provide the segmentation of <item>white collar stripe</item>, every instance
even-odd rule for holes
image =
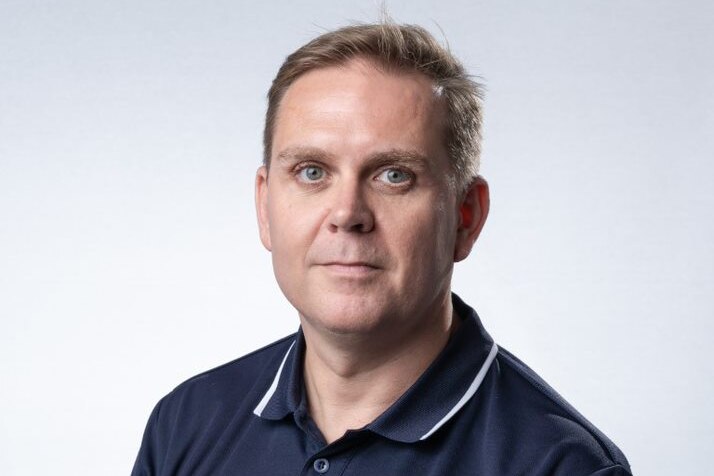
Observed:
[[[281,363],[272,383],[270,387],[259,403],[254,410],[254,414],[260,417],[265,408],[275,392],[277,388],[282,372],[288,356],[290,352],[295,344],[294,340],[286,353]]]
[[[419,439],[424,440],[431,436],[435,432],[455,415],[473,396],[479,387],[483,380],[498,352],[498,347],[496,343],[494,343],[484,363],[469,387],[463,396],[449,412],[432,428]]]

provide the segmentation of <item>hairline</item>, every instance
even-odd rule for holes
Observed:
[[[287,87],[282,90],[276,105],[270,128],[270,157],[264,154],[263,163],[269,174],[271,163],[275,154],[274,141],[276,131],[285,97],[297,82],[303,77],[312,73],[334,68],[339,69],[346,69],[357,63],[359,67],[363,69],[364,74],[374,74],[374,71],[387,75],[400,76],[416,76],[426,80],[429,84],[433,100],[437,103],[440,110],[440,136],[443,148],[447,158],[450,172],[448,179],[449,184],[455,186],[458,181],[457,172],[454,162],[450,157],[447,140],[449,105],[442,92],[443,88],[437,79],[416,68],[405,65],[394,64],[376,55],[365,53],[358,53],[353,56],[337,59],[332,63],[328,63],[302,71],[293,78]]]
[[[419,25],[396,24],[388,17],[375,24],[355,24],[328,31],[308,42],[289,55],[280,67],[268,93],[268,105],[263,133],[263,165],[269,167],[273,152],[273,142],[277,121],[284,96],[296,80],[314,70],[333,67],[342,67],[354,60],[363,59],[369,62],[374,69],[392,74],[407,74],[420,73],[430,81],[437,95],[444,98],[445,108],[443,139],[449,160],[452,180],[457,188],[463,192],[479,175],[483,114],[483,86],[467,73],[462,63],[450,51],[448,44],[442,45],[425,29]]]

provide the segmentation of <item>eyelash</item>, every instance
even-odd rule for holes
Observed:
[[[322,170],[323,174],[327,174],[326,168],[320,165],[313,162],[303,162],[298,164],[293,168],[292,172],[295,177],[302,183],[312,185],[319,184],[322,180],[310,181],[305,181],[300,178],[300,174],[305,170],[312,167]]]
[[[292,171],[293,175],[302,183],[309,186],[316,186],[322,183],[325,174],[329,174],[325,166],[312,162],[303,162],[297,164]],[[415,180],[415,174],[409,170],[401,167],[392,165],[380,168],[374,176],[375,180],[387,171],[393,170],[403,173],[406,177],[405,181],[398,183],[388,183],[385,181],[379,181],[387,186],[394,188],[408,188],[412,186]],[[305,170],[312,167],[322,170],[323,175],[320,179],[313,181],[302,180],[300,174]]]
[[[386,172],[392,171],[396,171],[401,173],[405,175],[405,181],[397,183],[393,183],[389,182],[389,186],[398,187],[405,187],[410,186],[413,182],[415,177],[413,173],[406,169],[400,167],[394,166],[388,166],[381,169],[376,175],[376,177],[380,177],[382,175]]]

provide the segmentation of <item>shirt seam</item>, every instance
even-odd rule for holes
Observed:
[[[603,440],[586,425],[582,425],[581,420],[585,420],[589,425],[593,426],[586,418],[578,413],[574,413],[567,405],[563,405],[563,402],[555,398],[546,391],[539,382],[535,381],[529,374],[525,372],[518,366],[514,356],[513,356],[506,350],[499,346],[499,355],[503,357],[505,362],[531,385],[531,386],[565,412],[591,435],[598,443],[601,448],[607,455],[613,466],[622,466],[622,463],[616,459],[606,444],[604,444]],[[608,467],[601,469],[608,469]]]
[[[620,463],[615,462],[615,463],[598,469],[590,474],[593,475],[605,470],[617,469],[621,469],[625,471],[628,475],[632,475],[631,469],[627,467]]]

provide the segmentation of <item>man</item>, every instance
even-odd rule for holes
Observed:
[[[321,35],[288,57],[271,86],[266,122],[264,164],[256,175],[256,200],[261,242],[272,254],[275,276],[285,296],[299,313],[299,332],[244,357],[186,381],[158,403],[148,423],[133,475],[233,474],[258,475],[330,474],[339,475],[631,475],[625,455],[522,363],[495,344],[483,328],[475,312],[449,290],[454,262],[467,258],[489,212],[488,184],[477,174],[481,117],[480,90],[456,59],[420,27],[386,24],[347,27]]]

